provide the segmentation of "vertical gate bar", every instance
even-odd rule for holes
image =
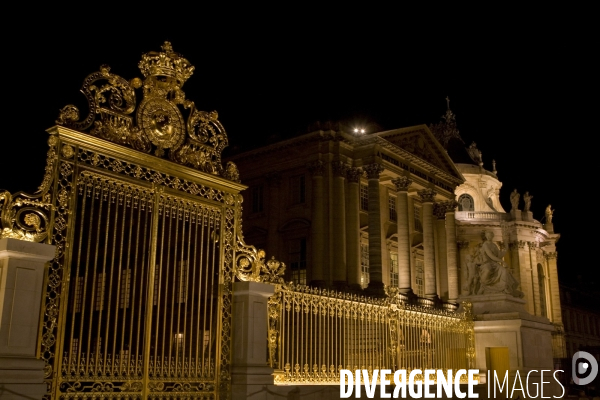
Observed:
[[[197,354],[197,345],[196,348],[196,356],[193,360],[192,355],[193,346],[191,334],[193,327],[195,315],[194,313],[196,281],[196,271],[197,267],[196,260],[197,239],[198,227],[197,220],[201,209],[195,208],[190,213],[189,227],[190,233],[190,238],[188,248],[188,264],[192,271],[191,288],[192,292],[190,297],[191,301],[190,318],[190,343],[188,355],[190,362],[190,369],[192,376],[196,378],[198,377],[197,370],[198,365]],[[201,333],[196,329],[196,343],[198,343],[198,337]],[[190,253],[193,246],[193,251],[191,259],[190,257]],[[194,230],[192,235],[192,229]],[[193,363],[193,368],[192,365],[192,359]]]
[[[109,241],[110,225],[111,208],[110,203],[110,192],[109,188],[105,186],[104,189],[107,193],[107,211],[106,224],[107,222],[104,244],[102,271],[102,276],[100,286],[101,290],[100,299],[100,309],[98,315],[98,332],[102,332],[102,315],[106,306],[105,301],[105,291],[107,275],[106,273],[107,259],[108,245]],[[104,344],[102,347],[103,353],[103,363],[102,370],[105,375],[106,371],[106,353],[108,346],[108,323],[107,323],[104,340]],[[107,322],[110,316],[107,313]]]
[[[78,242],[77,251],[76,273],[74,282],[75,288],[73,288],[73,305],[72,320],[70,338],[70,345],[69,354],[71,354],[77,311],[76,313],[77,301],[76,297],[79,291],[83,292],[83,287],[80,288],[79,282],[79,278],[81,262],[81,251],[83,240],[83,236],[82,232],[83,226],[83,222],[85,218],[86,195],[84,192],[81,209],[81,215],[80,234]],[[79,375],[79,368],[81,356],[82,340],[82,333],[83,325],[81,322],[80,333],[78,337],[78,342],[76,358],[76,365],[77,375]],[[83,307],[82,306],[79,311],[81,319],[82,317]],[[73,364],[71,355],[69,358],[69,365]],[[83,303],[84,297],[80,297]],[[79,293],[80,296],[83,296],[83,293]],[[85,271],[87,272],[87,267]]]
[[[116,206],[118,211],[119,205],[123,206],[122,213],[120,234],[119,257],[119,262],[117,275],[119,280],[116,293],[115,312],[115,317],[113,331],[113,373],[117,355],[116,350],[116,346],[118,327],[119,310],[121,307],[121,301],[123,301],[122,313],[124,321],[126,310],[126,306],[129,299],[124,295],[128,295],[127,290],[127,283],[131,284],[131,275],[127,276],[127,270],[123,270],[123,256],[125,229],[126,210],[123,204],[119,204],[119,195],[123,195],[122,191],[117,194],[117,201]],[[119,353],[119,362],[117,366],[119,371],[121,371],[124,336],[124,327],[122,327],[120,344],[121,350]]]
[[[155,272],[158,232],[160,194],[157,189],[153,186],[152,195],[149,199],[153,204],[153,208],[146,211],[147,214],[154,212],[151,225],[150,240],[149,267],[146,303],[144,342],[143,373],[142,380],[143,384],[142,393],[142,398],[147,399],[149,394],[149,366],[151,342],[153,303],[153,294],[154,288],[153,281]]]
[[[212,344],[214,337],[212,336],[217,334],[213,331],[213,327],[212,323],[213,319],[213,311],[215,307],[214,301],[215,279],[215,269],[216,245],[218,238],[219,233],[217,233],[216,226],[215,216],[213,211],[210,221],[212,229],[211,238],[212,245],[211,254],[211,262],[207,268],[211,273],[211,279],[210,292],[208,292],[210,297],[209,320],[209,341],[208,358],[210,363],[211,357],[217,356],[212,354]],[[218,365],[220,360],[214,359],[216,369]],[[217,289],[217,297],[218,295],[218,287]],[[216,354],[216,347],[215,352]]]
[[[210,227],[208,211],[204,216],[203,221],[203,228],[207,234],[202,244],[202,250],[205,257],[203,260],[205,282],[204,283],[203,297],[202,298],[204,305],[202,325],[203,342],[202,361],[203,362],[202,371],[204,377],[208,377],[208,371],[210,367],[210,362],[207,366],[208,346],[205,345],[206,341],[206,328],[209,303],[207,298],[207,294],[209,289],[209,264],[210,250],[207,244],[210,239]],[[210,339],[208,344],[210,345]]]
[[[140,280],[140,287],[138,303],[136,346],[134,361],[137,368],[137,363],[141,355],[139,352],[141,327],[141,320],[143,315],[142,306],[144,304],[143,297],[143,293],[144,271],[152,269],[153,271],[155,266],[151,265],[148,269],[146,266],[145,259],[146,252],[142,252],[142,261],[138,264],[140,234],[141,212],[141,208],[138,203],[137,210],[137,220],[135,244],[135,254],[133,262],[136,272],[139,268],[141,273]],[[144,212],[144,221],[143,248],[146,248],[147,221],[148,214]],[[145,303],[146,307],[152,307],[153,303],[153,298],[148,297]],[[129,342],[129,348],[131,353],[133,353],[132,342],[133,335],[130,335]],[[130,316],[130,326],[134,326],[133,321],[134,312],[132,312]],[[149,281],[148,286],[153,285],[153,281]],[[149,364],[149,359],[144,361]],[[135,298],[135,291],[132,297]],[[132,216],[134,211],[132,207]]]
[[[175,207],[173,204],[173,199],[169,198],[169,214],[167,240],[167,270],[172,269],[172,288],[170,308],[171,309],[169,321],[169,335],[162,338],[164,345],[168,345],[168,366],[167,371],[170,377],[173,373],[172,368],[172,354],[173,350],[172,341],[174,337],[173,334],[173,311],[176,302],[177,284],[177,276],[178,278],[177,267],[176,254],[171,255],[171,246],[173,222],[173,212]],[[165,311],[165,318],[167,316]],[[173,268],[168,268],[170,266]]]
[[[185,367],[186,354],[185,347],[186,349],[185,343],[188,343],[189,350],[187,359],[188,361],[186,372],[189,375],[191,369],[192,361],[190,356],[192,347],[191,340],[191,332],[187,332],[187,319],[188,311],[188,307],[190,304],[193,309],[193,295],[194,279],[189,280],[191,264],[190,266],[190,250],[192,246],[192,228],[190,218],[190,214],[194,213],[197,208],[194,206],[190,206],[190,210],[184,211],[183,228],[184,233],[188,226],[187,233],[187,244],[181,250],[186,252],[185,258],[186,272],[186,292],[184,312],[183,335],[184,333],[184,344],[182,352],[182,356],[184,360],[183,366]],[[189,315],[192,317],[193,313]]]
[[[182,263],[183,259],[183,253],[179,258],[179,227],[180,213],[185,206],[179,202],[175,202],[176,211],[175,215],[171,214],[172,218],[175,222],[175,232],[173,258],[176,271],[175,288],[174,294],[175,296],[175,302],[173,303],[173,307],[177,306],[177,321],[174,329],[172,330],[170,340],[173,340],[176,336],[175,343],[175,365],[174,363],[175,374],[177,377],[179,366],[180,340],[180,326],[181,306],[183,298],[185,281],[184,278],[185,268]],[[171,326],[174,327],[173,320],[174,316],[172,311],[171,316]],[[172,238],[170,234],[168,238]],[[169,248],[171,247],[169,243]]]
[[[88,340],[87,347],[88,359],[91,359],[91,355],[90,348],[92,340],[91,335],[93,331],[93,315],[95,307],[96,299],[96,292],[97,286],[96,281],[98,273],[98,267],[97,263],[94,263],[94,269],[92,275],[92,295],[90,299],[90,310],[89,323],[88,325],[90,328],[88,332]],[[93,259],[98,261],[98,255],[100,243],[100,229],[98,229],[101,225],[96,225],[97,230],[96,234],[96,238],[95,253]],[[103,189],[100,182],[98,188],[100,189],[100,193],[95,192],[96,195],[99,195],[99,208],[98,212],[99,220],[101,220],[102,214],[103,205],[102,198],[102,193]],[[94,352],[95,356],[93,369],[93,373],[95,374],[98,366],[97,362],[98,358],[98,354]]]
[[[199,246],[197,245],[195,246],[194,253],[196,256],[196,249],[200,246],[200,254],[197,259],[195,255],[195,260],[198,259],[200,263],[199,267],[198,288],[198,311],[200,311],[202,300],[202,277],[203,279],[202,270],[202,264],[204,249],[204,236],[205,210],[202,210],[202,214],[197,216],[196,228],[196,232],[199,224],[200,228],[200,239]],[[196,359],[198,360],[200,344],[200,340],[202,340],[202,346],[204,343],[204,332],[202,329],[202,333],[200,336],[200,313],[198,313],[197,320],[197,325],[196,329],[198,333],[197,336],[196,355]],[[204,347],[202,347],[201,374],[203,377],[204,365]],[[196,371],[196,375],[198,375],[198,369],[200,362],[197,361]]]

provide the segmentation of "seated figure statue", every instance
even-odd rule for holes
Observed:
[[[506,250],[501,251],[496,244],[492,241],[494,236],[493,231],[485,231],[485,240],[481,245],[476,256],[476,262],[478,266],[479,274],[479,285],[476,294],[491,294],[502,293],[511,295],[515,297],[521,298],[525,295],[517,289],[519,284],[506,267],[503,260]]]

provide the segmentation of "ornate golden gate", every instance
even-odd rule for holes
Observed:
[[[81,121],[76,107],[67,105],[61,112],[56,127],[50,129],[48,160],[44,179],[37,195],[0,193],[2,212],[2,236],[52,243],[57,246],[56,258],[49,266],[40,327],[39,356],[46,361],[46,377],[51,398],[105,398],[158,399],[219,398],[229,391],[233,262],[237,250],[242,186],[235,165],[221,166],[221,151],[227,144],[227,136],[215,113],[199,112],[180,89],[194,68],[165,42],[161,52],[145,53],[139,67],[146,78],[127,81],[113,73],[105,66],[85,79],[82,90],[89,102],[90,114]],[[143,88],[143,100],[137,105],[135,89]]]

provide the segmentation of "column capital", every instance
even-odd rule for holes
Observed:
[[[374,163],[363,166],[363,168],[366,172],[369,179],[378,179],[381,172],[383,172],[384,168],[381,164],[377,163]]]
[[[553,259],[557,259],[557,252],[548,252],[544,254],[547,260]]]
[[[307,164],[307,167],[312,175],[315,176],[323,176],[324,172],[324,164],[321,160],[317,160]]]
[[[446,207],[444,203],[445,202],[435,202],[433,205],[433,213],[439,220],[443,220],[445,219],[446,211]]]
[[[397,192],[398,191],[408,191],[409,186],[414,182],[409,178],[407,177],[398,177],[394,179],[393,178],[392,182],[396,187]]]
[[[523,249],[526,243],[525,241],[519,240],[518,241],[514,241],[509,243],[510,248],[515,249]]]
[[[337,177],[341,177],[344,178],[348,169],[348,165],[345,163],[341,161],[334,161],[330,164],[332,165],[333,175]]]
[[[422,189],[424,190],[420,190],[416,193],[421,197],[422,201],[426,203],[428,202],[432,203],[434,201],[436,193],[434,189]]]
[[[443,202],[440,204],[444,204],[446,208],[446,213],[454,213],[456,209],[457,206],[458,208],[458,202],[454,200],[451,200]]]
[[[346,177],[348,182],[351,183],[359,183],[360,181],[360,177],[362,176],[363,172],[361,168],[353,167],[349,167],[347,170]]]
[[[527,242],[527,243],[530,248],[530,249],[534,249],[537,248],[538,243],[535,241],[531,241]]]

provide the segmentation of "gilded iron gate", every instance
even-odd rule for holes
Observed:
[[[241,202],[239,177],[234,163],[221,166],[221,153],[227,142],[227,136],[215,113],[199,112],[180,89],[194,68],[166,43],[161,51],[144,54],[139,66],[146,79],[133,78],[130,82],[112,73],[106,65],[85,79],[82,91],[88,99],[90,114],[80,122],[77,107],[67,106],[61,112],[56,127],[50,129],[48,160],[44,179],[37,195],[0,193],[2,236],[52,243],[58,247],[56,257],[48,269],[40,326],[39,356],[46,362],[45,372],[49,398],[210,399],[227,397],[229,393],[233,262],[238,251],[248,252],[241,241],[240,228]],[[137,105],[135,88],[143,90],[143,100]],[[181,109],[189,115],[184,119]]]

